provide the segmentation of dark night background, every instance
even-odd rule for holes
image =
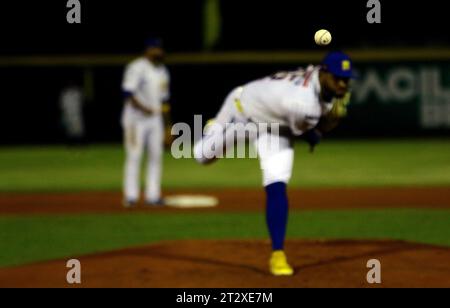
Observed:
[[[333,33],[333,48],[360,48],[368,50],[383,47],[448,47],[450,42],[446,12],[442,1],[382,1],[382,24],[367,24],[366,19],[366,0],[338,1],[286,1],[227,0],[221,1],[222,19],[222,37],[213,51],[268,50],[280,51],[317,50],[311,36],[317,30],[324,27]],[[136,54],[140,52],[145,38],[151,35],[162,36],[168,53],[189,52],[201,52],[203,29],[202,12],[203,0],[129,1],[82,0],[82,25],[69,25],[66,21],[66,0],[45,1],[5,1],[0,4],[0,57],[5,56],[100,54]],[[54,142],[59,140],[59,129],[57,99],[61,88],[66,80],[74,77],[81,78],[82,68],[59,67],[55,68],[0,67],[0,83],[2,87],[2,120],[0,124],[0,143],[35,142]],[[293,68],[293,65],[178,65],[170,67],[173,80],[172,88],[173,117],[175,121],[189,121],[194,113],[212,116],[217,110],[227,92],[234,86],[280,69]],[[97,141],[120,141],[119,119],[121,107],[120,85],[123,67],[111,67],[94,68],[95,82],[95,99],[86,106],[86,114],[90,139]],[[372,131],[361,131],[360,135],[373,135]],[[377,133],[388,134],[388,129]],[[347,135],[344,128],[340,135]]]
[[[303,1],[281,0],[276,1],[238,0],[220,1],[223,17],[223,37],[217,49],[223,50],[262,49],[266,50],[307,49],[312,48],[310,37],[318,28],[332,29],[338,47],[402,46],[406,44],[415,46],[432,45],[445,45],[449,43],[447,12],[442,1],[433,0],[416,2],[401,0],[391,1],[381,0],[382,10],[382,24],[373,25],[366,22],[367,0],[331,1]],[[191,51],[202,50],[202,10],[203,0],[182,1],[178,0],[154,1],[130,0],[126,1],[82,0],[82,25],[69,25],[66,21],[66,0],[26,1],[3,1],[0,8],[0,23],[2,31],[0,50],[1,54],[58,53],[118,53],[139,51],[143,38],[151,34],[163,36],[169,51]]]

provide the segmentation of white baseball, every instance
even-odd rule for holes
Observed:
[[[331,42],[332,38],[331,34],[328,30],[322,29],[320,30],[318,30],[315,34],[314,39],[317,45],[322,46],[328,45]]]

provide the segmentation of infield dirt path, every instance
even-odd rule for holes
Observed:
[[[324,209],[403,208],[450,208],[450,187],[434,188],[345,188],[323,189],[289,189],[290,208],[307,210]],[[82,193],[24,194],[0,194],[0,214],[7,215],[60,214],[101,213],[118,213],[126,211],[121,207],[121,194],[116,192],[86,192]],[[210,209],[198,209],[194,211],[244,211],[263,210],[265,206],[265,197],[263,189],[227,189],[225,190],[196,190],[192,191],[182,190],[165,192],[166,195],[188,194],[204,194],[217,197],[220,202],[218,207]],[[152,208],[151,211],[166,212],[178,211],[170,208],[156,209]],[[145,207],[141,206],[132,211],[145,211]]]

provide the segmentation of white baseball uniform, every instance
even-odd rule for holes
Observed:
[[[168,69],[164,66],[156,66],[145,58],[139,58],[129,64],[126,68],[123,79],[122,90],[133,95],[138,101],[146,107],[151,109],[154,113],[149,116],[137,109],[127,100],[125,104],[122,116],[122,124],[124,131],[124,140],[126,152],[125,172],[124,181],[124,194],[127,201],[138,201],[140,193],[140,169],[141,159],[146,147],[148,158],[145,197],[148,202],[158,201],[161,197],[161,184],[162,162],[163,144],[164,134],[162,112],[162,103],[168,100],[170,95],[169,88],[170,79]]]
[[[246,123],[250,122],[262,124],[278,123],[282,132],[284,127],[291,133],[287,134],[276,134],[272,132],[262,132],[252,140],[255,144],[259,156],[261,168],[263,172],[263,182],[264,186],[279,182],[288,183],[291,177],[293,165],[293,136],[300,135],[317,125],[321,116],[329,112],[332,107],[332,102],[325,102],[321,100],[320,94],[321,88],[319,80],[319,67],[310,66],[305,70],[301,70],[290,72],[281,72],[275,75],[254,81],[233,90],[226,99],[215,120],[218,125],[225,127],[226,123]],[[211,161],[210,157],[214,157],[216,153],[220,154],[222,148],[209,146],[217,140],[223,140],[224,146],[230,143],[228,139],[234,137],[234,132],[228,132],[224,133],[217,130],[211,130],[211,134],[198,141],[194,149],[194,156],[201,163],[207,163]],[[266,146],[273,140],[277,141],[278,147]]]

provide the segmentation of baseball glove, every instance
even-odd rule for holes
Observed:
[[[350,102],[351,97],[351,93],[349,92],[342,98],[335,98],[333,101],[333,106],[329,114],[327,115],[333,118],[342,118],[346,116],[347,114],[347,108]]]
[[[171,133],[172,126],[172,122],[170,114],[171,109],[169,104],[168,103],[164,103],[162,109],[164,121],[164,145],[165,149],[170,149],[174,138]]]
[[[350,102],[351,94],[349,91],[344,97],[340,99],[336,98],[333,101],[332,109],[326,115],[322,116],[316,128],[322,133],[326,133],[334,129],[339,123],[341,119],[347,116],[347,108]]]

